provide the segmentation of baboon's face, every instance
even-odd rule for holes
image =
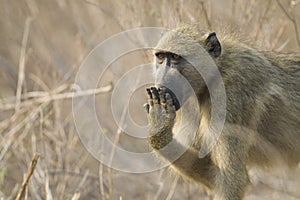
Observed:
[[[154,75],[156,86],[159,88],[165,88],[166,92],[170,94],[174,100],[176,110],[180,109],[181,105],[193,94],[193,90],[197,95],[199,92],[199,86],[204,84],[203,80],[202,80],[201,76],[194,67],[190,64],[181,56],[171,52],[161,51],[155,51],[155,64]]]
[[[190,96],[194,94],[199,97],[205,89],[206,85],[201,75],[191,63],[198,65],[200,63],[199,67],[205,64],[204,59],[208,59],[209,55],[213,60],[220,56],[221,52],[221,45],[215,33],[211,33],[201,42],[197,42],[187,34],[180,33],[171,31],[163,36],[161,40],[159,41],[155,51],[154,50],[155,60],[154,75],[156,87],[165,87],[167,91],[171,95],[174,100],[176,111],[180,108]],[[207,54],[206,55],[197,48],[197,45],[201,45]],[[209,81],[213,76],[212,72],[205,78]],[[207,71],[207,65],[205,71]]]

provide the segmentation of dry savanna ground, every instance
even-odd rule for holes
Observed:
[[[113,35],[126,30],[141,27],[162,27],[171,28],[181,23],[198,23],[205,29],[238,35],[248,43],[261,49],[288,53],[300,51],[300,0],[185,0],[172,1],[162,0],[144,1],[134,0],[130,1],[88,0],[0,0],[0,175],[0,199],[15,199],[23,188],[25,199],[150,199],[208,199],[212,198],[202,187],[161,170],[142,174],[133,174],[111,169],[101,163],[90,154],[81,142],[76,130],[72,113],[72,99],[81,96],[95,95],[98,106],[96,107],[97,115],[102,116],[106,136],[115,143],[131,151],[145,151],[143,142],[137,142],[119,132],[113,120],[110,108],[110,100],[115,83],[134,66],[151,61],[151,51],[132,52],[119,58],[113,62],[105,73],[98,90],[79,90],[74,83],[76,74],[83,60],[96,45]],[[290,174],[282,169],[274,174],[251,172],[252,184],[247,191],[246,199],[300,199],[300,169]],[[132,117],[141,124],[146,124],[145,114],[142,110],[143,98],[138,99],[128,107],[132,110]],[[39,156],[34,164],[29,165],[37,151]],[[29,181],[22,185],[23,180]],[[28,172],[32,168],[32,175]]]

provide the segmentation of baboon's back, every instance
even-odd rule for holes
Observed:
[[[269,74],[270,78],[270,82],[267,89],[267,94],[265,94],[266,100],[264,104],[264,112],[258,123],[257,131],[267,139],[270,143],[274,145],[277,150],[283,154],[282,156],[287,160],[288,164],[292,165],[297,163],[300,159],[300,85],[300,56],[294,55],[290,55],[269,53],[265,53],[266,58],[268,59],[274,69],[274,74]]]

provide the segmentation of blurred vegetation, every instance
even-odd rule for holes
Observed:
[[[167,175],[162,171],[143,174],[129,174],[108,169],[91,156],[80,142],[73,123],[70,95],[77,95],[73,84],[76,73],[83,60],[95,46],[114,34],[137,27],[162,27],[171,28],[183,23],[198,23],[205,29],[239,35],[247,42],[260,49],[287,53],[300,51],[300,0],[224,0],[204,1],[200,0],[172,1],[162,0],[142,1],[138,0],[126,1],[92,0],[26,0],[22,1],[0,0],[0,135],[0,199],[15,199],[34,152],[40,152],[40,157],[26,190],[25,198],[30,199],[177,199],[209,199],[210,195],[203,188],[188,181],[179,179],[175,176]],[[300,171],[284,179],[272,176],[257,178],[247,192],[246,199],[300,199],[299,187]],[[146,56],[136,53],[113,63],[106,79],[114,83],[133,66],[152,59],[146,51]],[[107,133],[113,139],[117,130],[112,122],[106,122]],[[110,108],[110,98],[99,95],[98,101],[105,107]],[[146,119],[142,112],[135,112],[135,118]],[[104,91],[109,97],[109,87]]]

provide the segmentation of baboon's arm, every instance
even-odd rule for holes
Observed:
[[[197,182],[200,182],[210,189],[213,189],[215,184],[215,176],[218,171],[218,169],[211,160],[209,155],[203,158],[199,158],[199,152],[195,149],[192,147],[190,147],[184,151],[180,152],[184,152],[181,156],[172,163],[172,167],[176,170],[180,171],[180,173],[184,176],[193,180]],[[172,141],[174,141],[170,148],[170,150],[174,149],[179,150],[184,148],[182,145],[175,140]],[[173,157],[171,152],[166,152],[162,151],[161,154],[164,158]]]
[[[217,168],[215,166],[212,162],[209,156],[201,159],[199,157],[199,152],[195,149],[191,147],[187,148],[173,138],[173,134],[172,130],[176,114],[175,108],[172,100],[170,95],[164,93],[164,91],[158,90],[156,88],[147,89],[148,95],[148,104],[145,105],[148,116],[149,122],[149,142],[152,148],[167,161],[173,163],[170,165],[181,173],[181,174],[198,182],[201,182],[209,188],[213,189],[215,172]]]
[[[179,171],[183,175],[198,182],[202,183],[206,186],[211,189],[214,187],[214,178],[216,174],[217,167],[213,164],[209,156],[203,158],[199,158],[199,152],[195,149],[191,147],[187,149],[181,144],[174,139],[172,140],[172,136],[173,134],[171,130],[164,133],[160,133],[149,138],[150,144],[156,149],[157,153],[163,157],[166,161],[171,162],[172,168]],[[164,143],[167,141],[173,140],[169,143]],[[160,147],[166,147],[164,148],[158,148]]]

